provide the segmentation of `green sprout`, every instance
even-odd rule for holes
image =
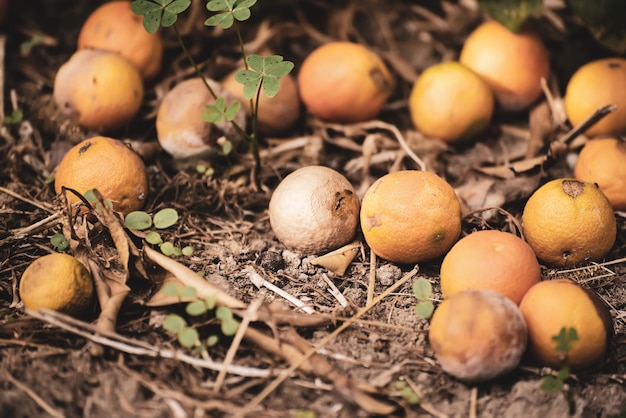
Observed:
[[[11,114],[4,117],[3,123],[6,125],[16,124],[20,123],[23,119],[23,114],[22,110],[18,109],[14,109],[11,113]]]
[[[55,234],[50,238],[50,242],[53,247],[58,251],[62,251],[66,250],[69,246],[69,242],[68,241],[63,234],[59,233],[56,233],[58,234]]]
[[[222,306],[216,307],[217,298],[215,294],[203,299],[197,298],[197,291],[195,288],[188,286],[181,287],[175,283],[167,283],[162,289],[163,294],[167,296],[175,296],[181,299],[190,300],[185,307],[185,312],[192,317],[200,317],[210,312],[214,312],[215,318],[220,321],[220,328],[223,335],[228,336],[232,336],[236,333],[238,326],[238,322],[233,316],[232,311],[227,307]],[[175,314],[170,314],[164,320],[163,327],[168,331],[176,335],[180,344],[184,347],[201,351],[209,347],[216,345],[219,340],[219,336],[214,334],[202,339],[196,329],[188,325],[182,316]]]
[[[234,120],[240,109],[240,105],[237,101],[227,107],[225,99],[216,95],[186,47],[184,42],[176,26],[177,17],[190,7],[190,0],[133,0],[130,7],[135,14],[143,16],[143,27],[150,33],[156,33],[160,27],[172,27],[183,52],[216,102],[206,106],[202,118],[207,123],[218,123],[226,119],[248,144],[249,152],[254,156],[254,179],[260,168],[260,156],[258,146],[258,106],[261,93],[269,97],[275,96],[280,89],[280,79],[290,73],[294,67],[293,63],[285,60],[279,55],[264,57],[255,54],[247,55],[243,38],[237,23],[245,21],[251,17],[250,8],[255,5],[257,0],[211,0],[206,3],[206,9],[214,14],[203,22],[208,27],[219,26],[225,30],[233,27],[236,32],[245,68],[236,73],[235,80],[243,85],[245,98],[250,100],[251,127],[248,133]],[[233,148],[229,141],[222,145],[222,155],[228,155]]]
[[[176,210],[172,208],[166,208],[157,212],[153,217],[145,211],[135,211],[128,213],[125,217],[125,225],[130,229],[140,231],[147,231],[145,238],[147,243],[158,246],[162,253],[169,256],[174,255],[178,256],[183,255],[188,256],[193,253],[193,248],[190,246],[183,247],[182,249],[177,247],[171,242],[164,242],[158,230],[166,229],[174,225],[178,220],[178,214]]]
[[[392,391],[395,392],[400,396],[410,405],[416,405],[421,402],[421,398],[419,394],[415,392],[415,391],[406,381],[400,380],[393,383],[392,387]]]
[[[418,301],[415,307],[415,312],[417,316],[423,319],[427,319],[430,318],[434,310],[434,304],[430,299],[432,295],[432,286],[430,282],[424,278],[420,278],[415,280],[413,284],[413,292]]]
[[[559,333],[551,338],[556,344],[555,351],[563,355],[564,360],[564,364],[558,371],[556,376],[548,375],[543,378],[541,388],[547,392],[556,392],[561,391],[564,387],[565,382],[570,376],[570,370],[567,359],[569,351],[572,349],[572,344],[580,340],[579,339],[576,329],[572,327],[562,327]]]

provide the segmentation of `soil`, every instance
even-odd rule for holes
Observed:
[[[282,137],[261,137],[261,169],[253,180],[253,159],[244,152],[211,160],[216,172],[210,177],[177,163],[157,146],[153,117],[165,91],[192,73],[171,28],[164,30],[165,47],[164,66],[157,80],[147,86],[143,108],[130,126],[111,135],[128,142],[144,157],[150,175],[150,194],[145,210],[152,214],[163,208],[175,208],[180,216],[176,225],[161,231],[163,240],[195,249],[191,255],[170,258],[241,301],[249,309],[232,309],[265,341],[221,335],[212,313],[196,318],[185,316],[183,302],[149,303],[165,277],[163,266],[150,257],[142,240],[126,229],[121,247],[119,223],[99,215],[73,217],[77,236],[67,235],[68,211],[50,182],[62,154],[77,141],[99,133],[86,131],[59,112],[51,96],[55,71],[74,52],[81,23],[101,1],[40,0],[10,1],[10,12],[3,26],[4,55],[2,109],[7,116],[19,108],[24,117],[0,129],[0,208],[0,417],[200,417],[211,416],[305,417],[354,417],[384,415],[396,417],[626,417],[626,304],[624,251],[626,221],[618,212],[619,237],[605,261],[566,270],[542,268],[543,279],[567,276],[596,291],[610,306],[615,334],[605,360],[593,369],[573,374],[562,389],[552,393],[541,388],[543,377],[557,373],[525,359],[515,371],[497,380],[470,385],[442,372],[427,341],[428,321],[416,316],[412,282],[420,277],[432,282],[435,306],[442,300],[437,283],[440,260],[400,267],[379,259],[373,263],[364,242],[342,276],[313,263],[315,255],[291,252],[276,239],[268,222],[267,207],[273,189],[284,176],[303,165],[324,164],[344,173],[361,195],[372,181],[390,170],[419,168],[399,144],[402,140],[429,167],[453,184],[464,204],[463,234],[488,227],[516,232],[525,200],[542,181],[571,174],[572,159],[585,138],[559,143],[570,126],[555,124],[544,100],[528,111],[513,114],[497,113],[488,132],[476,142],[456,147],[420,135],[410,124],[406,99],[417,74],[435,62],[456,58],[466,35],[485,18],[473,1],[261,1],[253,9],[253,19],[239,24],[250,53],[268,47],[295,63],[295,71],[311,48],[333,39],[350,40],[368,45],[384,57],[398,81],[389,103],[375,121],[352,125],[328,124],[306,114]],[[99,307],[89,317],[74,319],[51,312],[24,312],[17,289],[22,272],[34,258],[56,250],[49,238],[64,231],[72,244],[66,251],[87,260],[105,288],[126,295],[115,316],[115,332],[98,327]],[[552,54],[554,81],[550,89],[557,97],[579,64],[612,53],[597,44],[588,31],[565,9],[557,7],[534,21]],[[211,78],[218,78],[239,65],[235,31],[207,28],[201,23],[209,16],[202,3],[196,0],[177,24],[192,55]],[[175,335],[163,329],[164,320],[174,313],[184,316],[202,336],[220,335],[218,343],[203,353],[182,347]],[[304,302],[313,313],[300,310],[267,287],[257,289],[250,277],[259,277]],[[331,292],[331,283],[348,303],[345,307]],[[136,250],[125,265],[122,248]],[[376,277],[373,289],[369,286],[372,268]],[[411,402],[406,394],[419,395],[419,402]],[[222,364],[232,366],[225,375],[220,372]]]

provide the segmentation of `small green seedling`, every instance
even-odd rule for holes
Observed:
[[[434,309],[434,304],[430,299],[432,295],[432,286],[430,282],[424,278],[420,278],[415,280],[413,284],[413,292],[418,301],[415,307],[415,312],[417,316],[423,319],[427,319],[431,317],[433,313]]]
[[[559,353],[563,355],[564,360],[564,364],[558,371],[556,376],[548,375],[543,378],[541,388],[547,392],[556,392],[560,391],[564,388],[565,382],[570,376],[570,369],[568,365],[567,357],[569,352],[572,348],[573,343],[579,341],[579,338],[576,329],[572,327],[562,327],[559,333],[551,338],[556,344],[555,350]]]
[[[420,395],[416,393],[410,385],[406,381],[400,380],[393,383],[392,387],[392,391],[396,393],[400,396],[410,405],[416,405],[420,403],[421,399]]]
[[[164,285],[161,291],[167,296],[176,296],[180,299],[190,300],[185,307],[185,312],[192,317],[199,317],[213,311],[216,319],[220,321],[220,326],[222,334],[226,336],[231,336],[235,334],[238,327],[238,323],[233,316],[232,311],[227,307],[221,306],[216,308],[216,296],[212,295],[203,300],[196,297],[197,291],[195,288],[187,286],[181,288],[176,283],[171,283]],[[201,351],[213,346],[219,341],[219,335],[211,335],[202,340],[196,329],[188,325],[182,316],[175,314],[169,314],[164,321],[163,325],[166,330],[177,335],[179,343],[184,347]]]
[[[244,38],[236,22],[244,22],[251,17],[251,9],[258,0],[211,0],[206,3],[206,9],[214,14],[203,22],[206,27],[220,26],[224,31],[234,26],[246,69],[236,72],[235,79],[244,86],[244,95],[250,102],[251,128],[248,133],[238,125],[235,118],[240,109],[240,103],[235,101],[227,107],[224,98],[217,96],[204,77],[202,72],[187,49],[175,23],[179,14],[187,10],[191,4],[191,0],[134,0],[131,4],[131,8],[134,13],[144,17],[143,22],[144,28],[150,33],[156,33],[160,27],[173,27],[179,43],[198,76],[202,78],[207,89],[215,100],[215,104],[207,105],[202,116],[203,120],[210,123],[218,123],[224,120],[229,121],[238,133],[244,138],[255,161],[255,171],[260,170],[260,158],[258,146],[258,107],[261,91],[269,97],[275,96],[281,87],[279,79],[289,74],[294,67],[293,63],[285,60],[279,55],[264,57],[254,54],[246,55]],[[229,141],[222,145],[221,155],[228,155],[233,148]]]
[[[68,241],[63,234],[59,233],[56,233],[58,234],[54,234],[50,239],[50,242],[53,247],[58,251],[62,251],[66,250],[69,246],[69,242]]]
[[[19,123],[23,120],[23,114],[22,110],[18,109],[14,109],[10,115],[5,116],[3,123],[6,125],[18,124]]]
[[[23,56],[28,56],[34,47],[43,44],[44,38],[43,34],[34,34],[29,40],[25,41],[20,44],[20,54]]]
[[[193,253],[193,249],[190,245],[180,249],[170,242],[164,242],[160,233],[156,230],[169,228],[178,221],[178,214],[176,210],[172,208],[166,208],[159,211],[152,217],[147,212],[141,211],[134,211],[127,214],[125,218],[125,225],[130,229],[141,231],[147,231],[145,238],[146,242],[153,245],[159,246],[162,253],[169,256],[174,255],[178,256],[183,255],[188,256]]]

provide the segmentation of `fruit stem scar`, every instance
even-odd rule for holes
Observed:
[[[585,185],[579,181],[575,180],[564,180],[562,183],[562,188],[563,192],[572,198],[576,198],[583,193]]]
[[[376,86],[377,90],[382,93],[386,93],[392,91],[392,84],[388,78],[384,75],[380,68],[375,67],[369,70],[369,75]]]

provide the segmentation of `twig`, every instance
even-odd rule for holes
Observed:
[[[181,361],[190,365],[220,372],[225,366],[221,363],[190,356],[178,350],[162,349],[138,340],[133,340],[112,332],[105,331],[66,315],[46,309],[40,309],[36,311],[29,310],[25,311],[31,316],[99,344],[130,354],[139,355],[156,358],[166,358]],[[242,366],[228,365],[226,369],[228,373],[245,377],[264,378],[275,376],[279,371],[254,368]]]
[[[370,305],[373,299],[376,280],[376,268],[377,260],[375,252],[372,249],[370,252],[370,264],[369,279],[367,293],[366,306]]]
[[[255,408],[281,384],[297,369],[316,353],[317,351],[350,326],[382,300],[412,278],[418,271],[417,265],[416,267],[378,296],[372,302],[361,309],[352,317],[342,324],[335,330],[325,337],[309,350],[301,356],[298,362],[294,363],[287,369],[283,371],[267,386],[256,396],[239,412],[234,416],[239,417],[243,417],[253,409]]]
[[[60,223],[59,219],[61,215],[61,212],[57,212],[35,223],[25,227],[11,231],[14,237],[14,238],[21,239],[23,238],[32,232],[39,230],[41,228],[46,228],[50,226],[50,224],[55,224]]]
[[[288,301],[306,313],[311,314],[316,313],[315,309],[307,305],[307,304],[266,280],[251,268],[248,268],[248,276],[252,283],[258,288],[264,287],[274,292]]]
[[[348,302],[347,300],[339,290],[328,276],[324,273],[325,274],[322,274],[323,279],[325,280],[329,287],[329,292],[336,298],[340,305],[344,308],[348,306]]]
[[[8,195],[38,208],[50,213],[54,213],[54,211],[50,205],[40,203],[35,201],[31,199],[26,198],[10,190],[0,186],[0,191]]]
[[[470,403],[469,418],[476,418],[477,416],[477,388],[473,387],[471,391],[470,398]]]
[[[215,384],[213,389],[214,393],[218,393],[224,381],[227,372],[227,368],[232,364],[238,348],[240,345],[252,318],[263,302],[262,298],[255,298],[249,305],[239,325],[236,333],[233,339],[224,359],[223,367],[220,371],[216,379]]]
[[[66,416],[64,414],[51,406],[43,399],[33,391],[25,385],[16,379],[10,374],[8,370],[2,369],[3,374],[6,376],[7,380],[20,390],[27,394],[31,399],[49,415],[54,418],[63,418]]]

